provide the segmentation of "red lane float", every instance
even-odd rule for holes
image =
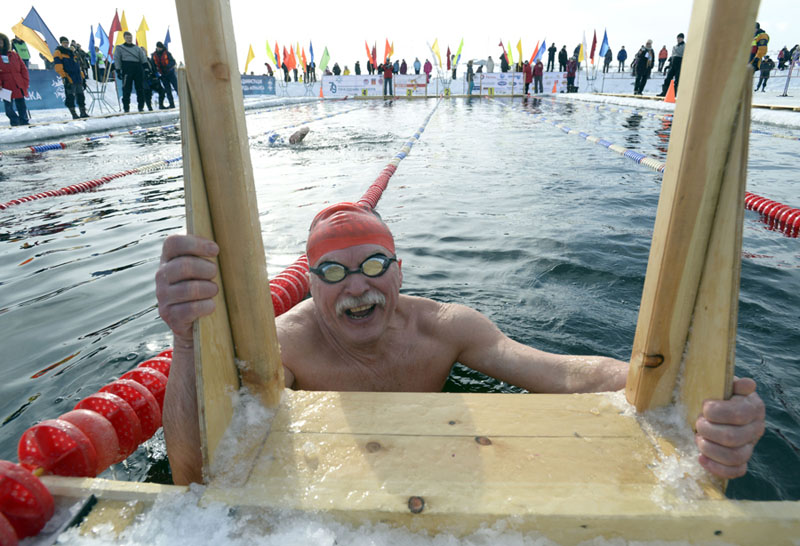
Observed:
[[[127,379],[120,379],[109,384],[101,388],[99,392],[108,392],[116,395],[122,398],[132,407],[140,421],[142,430],[142,441],[150,438],[157,430],[161,425],[161,412],[158,404],[155,398],[148,389],[135,381]]]
[[[0,511],[0,545],[5,546],[18,546],[18,539],[14,528],[5,516]]]
[[[136,382],[148,389],[155,399],[160,410],[163,410],[164,399],[167,383],[167,377],[162,373],[150,367],[138,367],[120,376],[120,380],[131,380]]]
[[[125,459],[134,452],[143,440],[141,423],[135,411],[123,398],[108,392],[98,392],[87,397],[76,404],[75,409],[86,409],[97,413],[106,418],[114,428],[118,442],[118,455],[113,462],[115,464]]]
[[[800,232],[800,209],[795,208],[746,191],[745,198],[745,207],[750,210],[754,210],[770,220],[769,225],[770,229],[777,229],[794,238],[798,237],[798,232]]]
[[[138,365],[138,368],[151,368],[161,373],[168,378],[171,366],[171,357],[168,358],[159,356],[147,360]],[[170,351],[170,356],[171,354],[171,349]]]
[[[31,470],[42,469],[48,473],[65,476],[88,477],[94,476],[97,468],[97,453],[89,438],[76,426],[69,422],[55,419],[49,419],[41,422],[26,430],[20,439],[18,447],[18,457],[21,465]]]
[[[59,420],[66,421],[78,427],[91,442],[96,452],[97,463],[92,476],[96,476],[116,462],[120,453],[119,443],[116,431],[110,421],[98,413],[87,409],[77,409],[66,413],[58,417]]]
[[[54,512],[54,501],[52,495],[36,476],[23,467],[8,461],[0,460],[0,512],[13,529],[14,540],[9,542],[2,542],[2,544],[16,544],[16,539],[36,535],[44,526]],[[9,531],[1,524],[3,528],[0,532],[0,537],[5,541]]]

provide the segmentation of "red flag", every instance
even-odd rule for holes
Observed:
[[[597,42],[597,38],[596,31],[595,29],[591,48],[590,58],[593,65],[594,62],[594,56],[596,48]]]
[[[291,69],[295,69],[296,67],[296,62],[295,53],[291,44],[290,47],[290,52],[288,58],[285,54],[284,61],[285,63],[287,59],[291,62],[291,66],[290,67],[287,63],[287,68]]]
[[[448,45],[446,57],[447,63],[447,70],[450,70],[451,68],[451,54],[450,50],[449,45]]]
[[[115,10],[115,15],[112,22],[108,35],[109,39],[109,49],[107,53],[110,55],[113,55],[114,41],[114,33],[122,30],[120,21],[118,16],[118,12]]]
[[[390,44],[387,38],[385,42],[385,47],[384,64],[386,61],[388,57],[389,59],[389,55],[391,50]]]
[[[499,46],[502,48],[503,48],[504,53],[505,52],[504,45],[502,41],[501,39],[498,45]]]
[[[539,49],[539,42],[538,40],[536,46],[534,49],[532,55],[530,59],[529,64],[533,65],[534,63],[534,61]]]
[[[281,69],[280,51],[278,45],[277,41],[276,40],[274,50],[276,65],[277,69]]]
[[[291,68],[288,63],[289,55],[287,51],[283,45],[283,60],[282,65],[286,65],[287,69],[291,69]]]

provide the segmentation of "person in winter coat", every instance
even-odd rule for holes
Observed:
[[[392,66],[393,75],[394,74],[398,74],[400,69],[400,66],[399,61],[396,60]]]
[[[13,50],[17,53],[27,69],[29,66],[30,53],[27,47],[27,45],[22,39],[15,35],[14,39],[11,42]]]
[[[508,54],[504,53],[501,56],[501,72],[504,73],[508,72],[510,68],[510,65],[508,61],[507,55]]]
[[[568,59],[568,55],[565,44],[560,51],[558,55],[559,65],[559,72],[563,72],[567,70]]]
[[[674,80],[674,91],[677,97],[679,79],[685,47],[684,36],[683,32],[677,35],[677,44],[673,48],[669,66],[663,84],[661,93],[657,96],[666,96],[670,83]]]
[[[172,55],[166,48],[162,42],[157,42],[155,51],[152,55],[152,60],[157,70],[157,73],[161,84],[162,90],[159,94],[159,109],[164,109],[164,98],[167,98],[169,104],[168,108],[174,108],[174,101],[172,91],[174,90],[177,96],[177,80],[175,72],[176,63]],[[272,68],[267,65],[270,72]]]
[[[468,96],[471,96],[474,86],[474,78],[473,61],[469,60],[467,64],[466,79],[468,83]]]
[[[494,68],[495,64],[491,57],[492,56],[489,56],[486,63],[487,72],[489,73],[493,73]]]
[[[574,85],[578,67],[577,57],[573,56],[567,64],[567,92],[572,93],[577,92],[577,88]]]
[[[388,56],[383,66],[383,76],[384,80],[383,87],[383,96],[393,96],[393,88],[392,84],[393,72],[393,66]]]
[[[755,22],[755,30],[750,57],[750,62],[754,71],[759,69],[761,61],[766,54],[770,37],[760,26],[759,22]]]
[[[530,85],[533,79],[532,72],[532,68],[527,60],[524,63],[522,70],[524,78],[524,94],[528,96],[529,90]]]
[[[532,73],[533,75],[534,89],[534,93],[543,93],[543,78],[544,66],[541,60],[537,60],[536,64],[534,65]]]
[[[665,72],[664,65],[668,57],[668,51],[665,44],[659,52],[658,57],[659,62],[657,71],[663,73]]]
[[[423,67],[423,70],[426,75],[426,83],[430,83],[430,77],[432,70],[432,66],[431,62],[427,59]]]
[[[619,63],[618,72],[624,72],[625,68],[625,62],[627,59],[627,52],[624,45],[623,45],[617,55],[617,59]]]
[[[123,34],[124,42],[116,46],[113,53],[117,76],[123,80],[122,101],[124,112],[130,112],[131,93],[134,86],[136,91],[138,112],[143,112],[145,104],[145,89],[144,84],[145,72],[148,68],[147,54],[139,47],[133,44],[133,35],[127,31]]]
[[[348,66],[346,64],[345,66],[342,75],[346,76],[351,74],[351,73]]]
[[[5,34],[0,34],[0,88],[11,90],[11,100],[3,100],[4,107],[11,126],[28,125],[29,120],[24,96],[28,96],[29,78],[27,67],[17,52],[12,49],[10,41]]]
[[[789,60],[789,50],[785,45],[780,51],[778,57],[778,70],[784,70],[786,62]]]
[[[405,60],[406,59],[403,59],[399,69],[399,73],[402,74],[406,74],[407,72],[407,64]]]
[[[54,67],[56,71],[62,79],[65,93],[65,104],[74,119],[81,117],[89,117],[85,109],[84,85],[85,75],[81,70],[80,63],[76,53],[69,46],[69,42],[68,38],[61,36],[59,45],[53,54],[54,60]],[[80,117],[75,110],[75,104],[76,100],[80,111]]]
[[[417,56],[413,64],[414,71],[415,69],[415,74],[420,74],[421,66],[422,66]]]
[[[613,55],[612,51],[609,47],[605,53],[604,60],[603,73],[607,73],[609,71],[610,65],[613,60]]]
[[[547,49],[548,53],[547,71],[554,71],[554,62],[557,49],[553,42],[550,47]]]
[[[163,106],[164,92],[158,76],[158,72],[154,60],[147,56],[147,65],[145,69],[144,76],[145,103],[149,111],[153,111],[152,102],[152,95],[154,92],[158,93],[160,102]],[[147,55],[145,48],[141,47],[140,49]]]
[[[361,71],[360,62],[357,60],[355,63],[354,67],[354,71],[355,75],[361,75]]]
[[[334,75],[337,76],[341,75],[341,69],[338,64],[339,63],[335,63],[332,70]]]
[[[759,81],[754,91],[758,91],[760,86],[762,92],[765,92],[767,81],[769,79],[771,70],[775,68],[775,63],[767,54],[761,63],[760,70],[760,76]]]
[[[634,88],[634,95],[642,95],[645,86],[650,76],[652,68],[654,64],[654,52],[652,48],[652,40],[648,40],[637,55],[636,70],[635,69],[636,78]]]

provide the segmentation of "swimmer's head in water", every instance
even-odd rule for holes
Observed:
[[[317,214],[311,225],[307,245],[307,254],[309,263],[312,267],[316,265],[319,259],[329,252],[364,244],[375,244],[383,247],[393,254],[395,250],[393,237],[389,229],[376,212],[370,208],[349,202],[344,202],[327,207]]]
[[[296,144],[302,141],[309,132],[311,130],[306,126],[304,126],[290,136],[289,141],[290,144]]]

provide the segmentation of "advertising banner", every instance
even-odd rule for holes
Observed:
[[[34,110],[51,109],[64,107],[65,94],[61,77],[53,70],[29,70],[29,95],[26,99],[26,105],[29,110]]]
[[[242,75],[241,80],[242,82],[243,96],[262,95],[276,95],[275,78],[273,77],[261,75]]]
[[[501,73],[478,73],[474,74],[474,86],[472,94],[477,95],[485,94],[490,96],[497,94],[501,95],[522,94],[524,89],[523,76],[522,72],[509,72]]]
[[[342,98],[346,96],[383,96],[383,77],[378,75],[363,75],[333,76],[322,76],[322,83],[323,96],[327,98]],[[425,74],[416,75],[412,74],[395,74],[392,79],[393,85],[393,95],[398,96],[425,96],[427,87]]]

